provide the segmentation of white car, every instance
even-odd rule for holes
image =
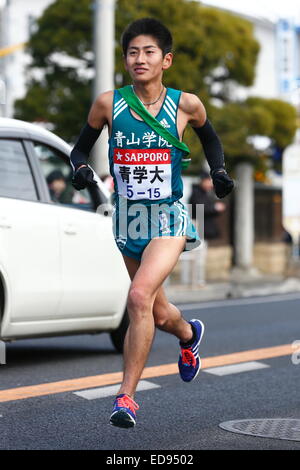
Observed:
[[[102,210],[109,194],[105,186],[95,173],[99,186],[77,192],[71,185],[72,170],[69,162],[70,146],[52,133],[38,126],[14,119],[0,118],[0,340],[8,340],[67,334],[109,332],[116,349],[121,353],[128,322],[126,307],[127,294],[130,282],[122,257],[114,242],[110,212]]]

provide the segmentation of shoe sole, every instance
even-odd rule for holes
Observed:
[[[129,428],[134,427],[136,423],[131,416],[130,416],[124,411],[121,410],[116,412],[111,416],[110,420],[110,424],[121,428]]]
[[[197,319],[193,319],[189,321],[192,322],[196,322],[200,323],[201,327],[201,334],[196,346],[197,347],[199,347],[201,341],[204,333],[205,328],[203,322]],[[199,373],[201,369],[201,360],[199,354],[198,355],[199,363],[199,367],[195,375],[191,380],[187,381],[182,379],[184,382],[189,383],[193,381],[197,376]]]

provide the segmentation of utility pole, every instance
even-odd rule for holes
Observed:
[[[246,162],[241,162],[236,167],[236,177],[237,185],[235,191],[235,224],[234,228],[235,250],[235,266],[232,271],[232,280],[239,279],[249,280],[255,278],[260,277],[260,273],[253,265],[254,233],[254,194],[253,171],[253,164]]]
[[[93,34],[94,46],[95,68],[95,74],[93,90],[93,100],[95,100],[99,94],[114,88],[114,60],[115,38],[115,0],[94,0],[93,9]],[[96,143],[93,150],[91,162],[96,172],[100,175],[104,173],[108,173],[108,132],[106,127],[102,132],[100,137]]]
[[[0,82],[1,94],[1,98],[0,115],[6,117],[10,115],[10,103],[9,96],[10,87],[9,78],[7,75],[7,67],[9,59],[6,55],[2,55],[0,62],[0,76],[1,84]],[[0,48],[7,47],[9,44],[8,28],[9,26],[9,12],[10,0],[5,0],[3,7],[2,5],[0,20]]]
[[[235,229],[236,251],[237,264],[240,268],[247,269],[252,265],[254,235],[254,229],[253,188],[253,166],[249,163],[239,163],[236,168],[236,175],[238,184],[236,190],[236,224]]]

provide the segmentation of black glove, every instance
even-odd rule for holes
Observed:
[[[93,171],[87,166],[77,169],[75,172],[72,179],[72,183],[73,187],[77,190],[81,190],[86,188],[87,186],[92,185],[97,185],[97,183],[93,178]]]
[[[234,187],[234,183],[224,168],[220,168],[211,171],[211,177],[213,181],[215,192],[218,198],[223,198],[227,195],[232,191]]]

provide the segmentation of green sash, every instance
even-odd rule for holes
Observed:
[[[122,88],[118,90],[121,95],[127,103],[131,109],[137,113],[155,132],[161,136],[175,147],[179,149],[184,152],[184,157],[187,157],[190,153],[189,149],[186,144],[180,141],[164,127],[162,125],[156,118],[149,113],[142,103],[138,98],[134,92],[131,85]],[[189,166],[191,159],[189,158],[182,158],[182,168],[185,169]]]

